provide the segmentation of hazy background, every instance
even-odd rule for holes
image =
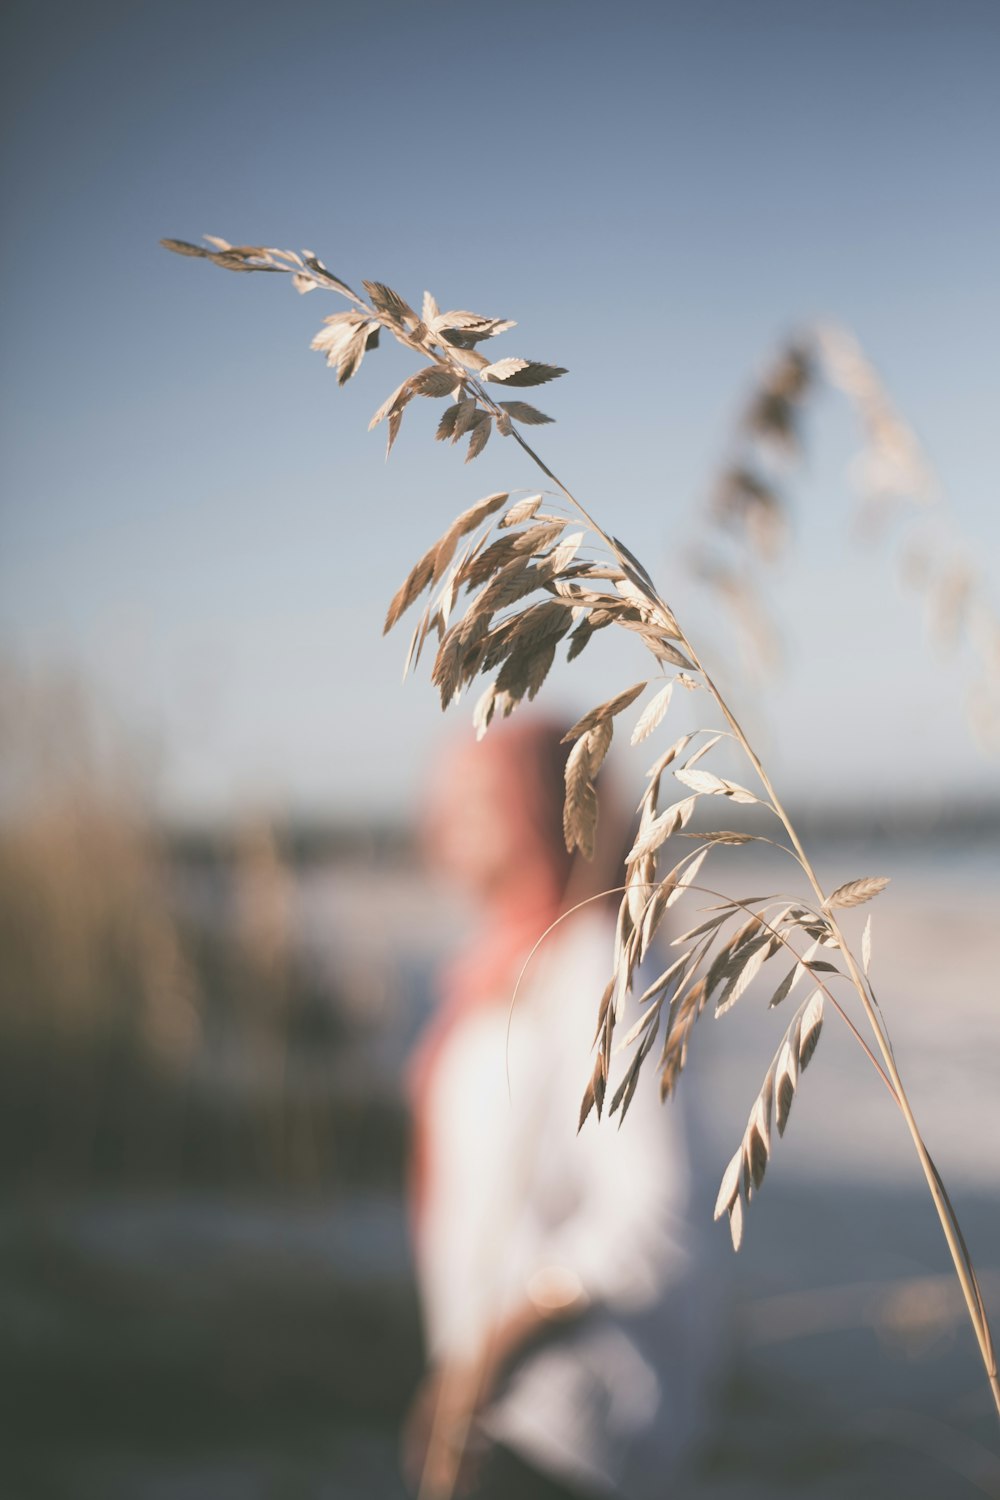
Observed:
[[[343,392],[308,345],[329,305],[276,278],[231,276],[159,250],[161,235],[312,248],[339,274],[519,321],[496,349],[570,367],[537,401],[559,423],[537,434],[545,459],[646,563],[726,682],[832,884],[870,872],[894,876],[875,913],[875,973],[916,1110],[956,1202],[992,1308],[1000,1306],[1000,1025],[993,935],[1000,896],[1000,766],[969,735],[964,710],[974,663],[929,642],[917,597],[899,584],[899,534],[861,543],[848,471],[860,438],[849,404],[827,391],[808,409],[805,464],[789,486],[794,538],[766,585],[786,661],[764,690],[733,656],[731,631],[688,562],[738,414],[777,341],[818,315],[853,327],[938,474],[942,536],[959,539],[1000,609],[996,351],[1000,332],[1000,14],[992,3],[601,5],[582,3],[198,4],[8,5],[3,9],[0,618],[0,1419],[6,1426],[0,1489],[14,1500],[338,1500],[398,1497],[393,1434],[422,1362],[403,1201],[407,1130],[401,1068],[432,1001],[435,968],[467,929],[468,911],[422,875],[411,841],[423,776],[448,729],[426,679],[399,686],[406,636],[381,638],[385,605],[413,560],[460,509],[494,489],[535,485],[517,448],[495,437],[474,467],[431,441],[437,408],[411,409],[388,467],[368,417],[408,368],[401,350],[379,349]],[[819,1497],[1000,1493],[995,1423],[938,1228],[901,1125],[848,1037],[828,1025],[735,1265],[715,1234],[734,1337],[715,1429],[689,1493],[701,1500],[762,1500],[784,1487]],[[703,1222],[775,1044],[752,996],[691,1049]],[[641,675],[641,654],[627,641],[603,641],[545,688],[550,705],[573,715]],[[750,859],[728,877],[747,890],[773,874]]]
[[[289,10],[214,2],[5,8],[3,479],[0,629],[9,652],[32,665],[73,661],[115,714],[158,749],[157,802],[174,815],[216,818],[251,805],[323,815],[405,809],[440,724],[431,692],[397,687],[404,641],[380,639],[384,604],[415,555],[462,505],[491,490],[535,483],[524,459],[497,441],[470,470],[431,442],[432,407],[411,415],[388,468],[366,421],[405,367],[400,351],[381,351],[343,394],[307,344],[326,310],[277,279],[238,278],[164,256],[160,235],[313,248],[348,279],[381,278],[404,292],[519,320],[503,348],[570,367],[539,403],[559,421],[540,435],[547,460],[651,566],[673,598],[689,591],[683,556],[748,385],[779,337],[809,317],[828,315],[853,326],[933,460],[974,559],[996,568],[1000,547],[995,421],[1000,326],[996,74],[1000,20],[992,4],[606,6],[586,4],[301,4]],[[786,630],[788,670],[757,717],[783,788],[800,800],[997,794],[998,774],[958,728],[964,679],[923,648],[917,614],[879,553],[866,557],[851,541],[846,470],[857,436],[844,402],[829,396],[812,413],[809,469],[795,487],[798,541],[773,605]],[[564,690],[575,704],[622,676],[620,654],[597,681]]]

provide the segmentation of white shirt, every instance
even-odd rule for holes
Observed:
[[[614,930],[602,917],[579,915],[547,938],[524,978],[509,1023],[505,1004],[478,1009],[453,1028],[438,1059],[429,1108],[430,1174],[418,1259],[430,1351],[436,1356],[473,1358],[493,1324],[524,1303],[532,1274],[555,1266],[578,1276],[593,1306],[581,1319],[561,1325],[522,1358],[484,1417],[486,1429],[546,1472],[633,1500],[662,1495],[671,1469],[689,1447],[700,1426],[713,1340],[695,1267],[687,1218],[689,1175],[677,1102],[661,1107],[651,1055],[621,1131],[615,1119],[590,1117],[577,1135],[580,1101],[591,1070],[596,1008],[610,967]]]

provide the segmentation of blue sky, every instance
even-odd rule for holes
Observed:
[[[513,446],[495,440],[474,466],[432,442],[432,408],[413,414],[388,466],[367,418],[406,368],[400,351],[379,351],[343,393],[307,344],[325,309],[276,278],[230,276],[162,253],[160,235],[312,247],[349,280],[380,278],[409,295],[519,320],[503,349],[570,367],[538,402],[559,421],[539,437],[546,458],[715,638],[716,627],[688,581],[682,560],[741,397],[777,337],[816,314],[853,326],[931,455],[960,530],[1000,596],[997,428],[1000,253],[1000,14],[992,3],[597,5],[550,0],[485,7],[450,3],[256,5],[172,4],[8,5],[4,22],[2,453],[0,650],[40,671],[72,663],[118,720],[159,746],[157,797],[173,814],[215,817],[250,808],[329,814],[406,808],[444,724],[427,681],[398,685],[405,638],[380,637],[385,603],[415,555],[460,508],[493,489],[534,484]],[[849,537],[851,420],[832,395],[813,413],[808,469],[796,487],[796,562],[777,570],[772,605],[786,635],[786,672],[747,713],[790,797],[820,801],[997,796],[999,769],[972,746],[961,718],[963,667],[930,650],[884,552],[863,553]],[[575,711],[640,674],[626,641],[554,681],[552,701]]]

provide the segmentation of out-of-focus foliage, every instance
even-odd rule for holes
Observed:
[[[767,601],[773,593],[771,566],[791,545],[794,516],[792,483],[808,452],[807,417],[826,387],[845,395],[857,419],[862,442],[849,474],[859,500],[856,529],[867,545],[875,545],[886,534],[896,546],[892,562],[905,585],[918,594],[927,637],[939,651],[967,658],[966,716],[971,734],[985,751],[1000,752],[1000,622],[989,591],[994,582],[970,561],[970,542],[962,537],[915,433],[904,420],[856,337],[843,327],[820,325],[805,328],[773,352],[750,392],[713,489],[707,515],[709,535],[693,557],[697,573],[725,602],[735,622],[737,642],[747,666],[772,668],[780,657],[780,636]]]
[[[105,724],[78,686],[68,678],[35,681],[7,665],[3,673],[0,733],[4,776],[0,852],[0,1171],[8,1182],[39,1188],[109,1182],[266,1182],[318,1187],[381,1159],[398,1176],[402,1150],[401,1116],[380,1120],[336,1084],[348,1024],[337,992],[305,968],[295,947],[291,872],[272,829],[252,823],[216,843],[185,848],[159,831],[149,814],[147,757]]]

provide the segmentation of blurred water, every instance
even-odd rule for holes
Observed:
[[[294,876],[293,927],[297,953],[339,1014],[336,1047],[318,1053],[306,1036],[287,1054],[282,1075],[289,1099],[326,1090],[333,1102],[319,1119],[344,1136],[342,1152],[308,1191],[213,1178],[164,1191],[17,1192],[0,1211],[0,1418],[6,1427],[0,1495],[96,1500],[399,1497],[394,1430],[420,1368],[420,1344],[402,1198],[402,1061],[430,1006],[433,967],[469,920],[405,864],[368,861],[307,866]],[[807,1497],[1000,1494],[995,1421],[939,1229],[900,1119],[850,1035],[831,1016],[748,1220],[744,1250],[734,1259],[722,1225],[711,1240],[732,1343],[714,1434],[683,1494],[695,1500],[753,1500],[787,1490]],[[1000,1316],[1000,1024],[993,948],[1000,897],[1000,862],[984,847],[893,848],[859,840],[820,847],[817,863],[831,885],[865,873],[892,873],[894,882],[874,906],[874,975],[914,1107],[954,1198],[995,1319]],[[784,1022],[760,986],[721,1021],[700,1021],[683,1085],[693,1109],[699,1208],[704,1221]],[[751,855],[719,885],[742,893],[781,888],[774,866]]]

